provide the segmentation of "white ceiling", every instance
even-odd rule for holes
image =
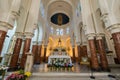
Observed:
[[[63,13],[67,15],[68,17],[69,15],[70,20],[70,21],[71,22],[66,25],[64,25],[64,29],[66,27],[72,27],[69,25],[71,25],[73,20],[72,20],[74,15],[73,14],[74,10],[75,11],[77,4],[79,0],[41,0],[41,1],[43,4],[45,11],[46,16],[46,20],[48,23],[48,25],[56,28],[56,26],[50,22],[50,20],[51,16],[55,14],[56,13]],[[70,35],[65,35],[61,38],[67,39],[69,36]],[[60,36],[52,35],[50,36],[53,38],[57,38]]]

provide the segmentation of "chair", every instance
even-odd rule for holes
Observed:
[[[82,57],[81,62],[80,60],[80,65],[88,65],[86,66],[90,67],[90,59],[87,57]]]

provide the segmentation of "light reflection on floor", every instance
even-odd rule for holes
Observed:
[[[51,67],[47,67],[47,64],[43,63],[39,65],[34,65],[33,68],[33,70],[31,71],[36,72],[67,72],[65,73],[69,72],[76,73],[82,73],[80,72],[85,73],[86,73],[90,72],[90,68],[88,66],[84,65],[80,65],[76,63],[74,65],[72,68],[61,68]]]

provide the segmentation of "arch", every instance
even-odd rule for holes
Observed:
[[[67,15],[67,17],[68,15],[70,19],[71,18],[69,13],[72,13],[73,11],[73,5],[70,0],[65,1],[67,0],[50,0],[48,3],[46,11],[47,11],[47,14],[51,5],[57,2],[64,2],[72,8],[71,12],[68,13],[67,11],[63,10],[58,10],[60,11],[56,10],[52,12],[48,14],[51,14],[46,16],[48,17],[46,18],[50,18],[53,14],[61,12],[59,13],[63,13]]]
[[[47,6],[48,7],[53,3],[57,1],[61,1],[65,2],[70,5],[71,5],[73,9],[73,5],[70,0],[50,0]]]
[[[50,17],[55,14],[58,13],[62,13],[66,14],[69,18],[71,18],[69,14],[63,10],[58,10],[60,11],[55,11],[48,16]]]

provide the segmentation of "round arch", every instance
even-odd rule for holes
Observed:
[[[73,10],[73,5],[70,0],[50,0],[47,6],[48,7],[53,3],[57,1],[61,1],[65,2],[70,5],[71,5],[71,6]]]
[[[50,18],[51,16],[54,15],[55,13],[63,13],[66,14],[71,19],[72,16],[71,15],[73,15],[72,11],[73,12],[73,5],[70,0],[68,0],[66,1],[66,0],[51,0],[48,3],[46,11],[47,11],[47,18]],[[70,8],[71,12],[68,11],[65,11],[65,10],[54,10],[51,13],[49,13],[50,15],[48,15],[48,11],[49,11],[51,5],[57,2],[65,2],[69,7],[72,7]],[[71,8],[72,8],[72,9]],[[72,13],[72,14],[71,14]]]

